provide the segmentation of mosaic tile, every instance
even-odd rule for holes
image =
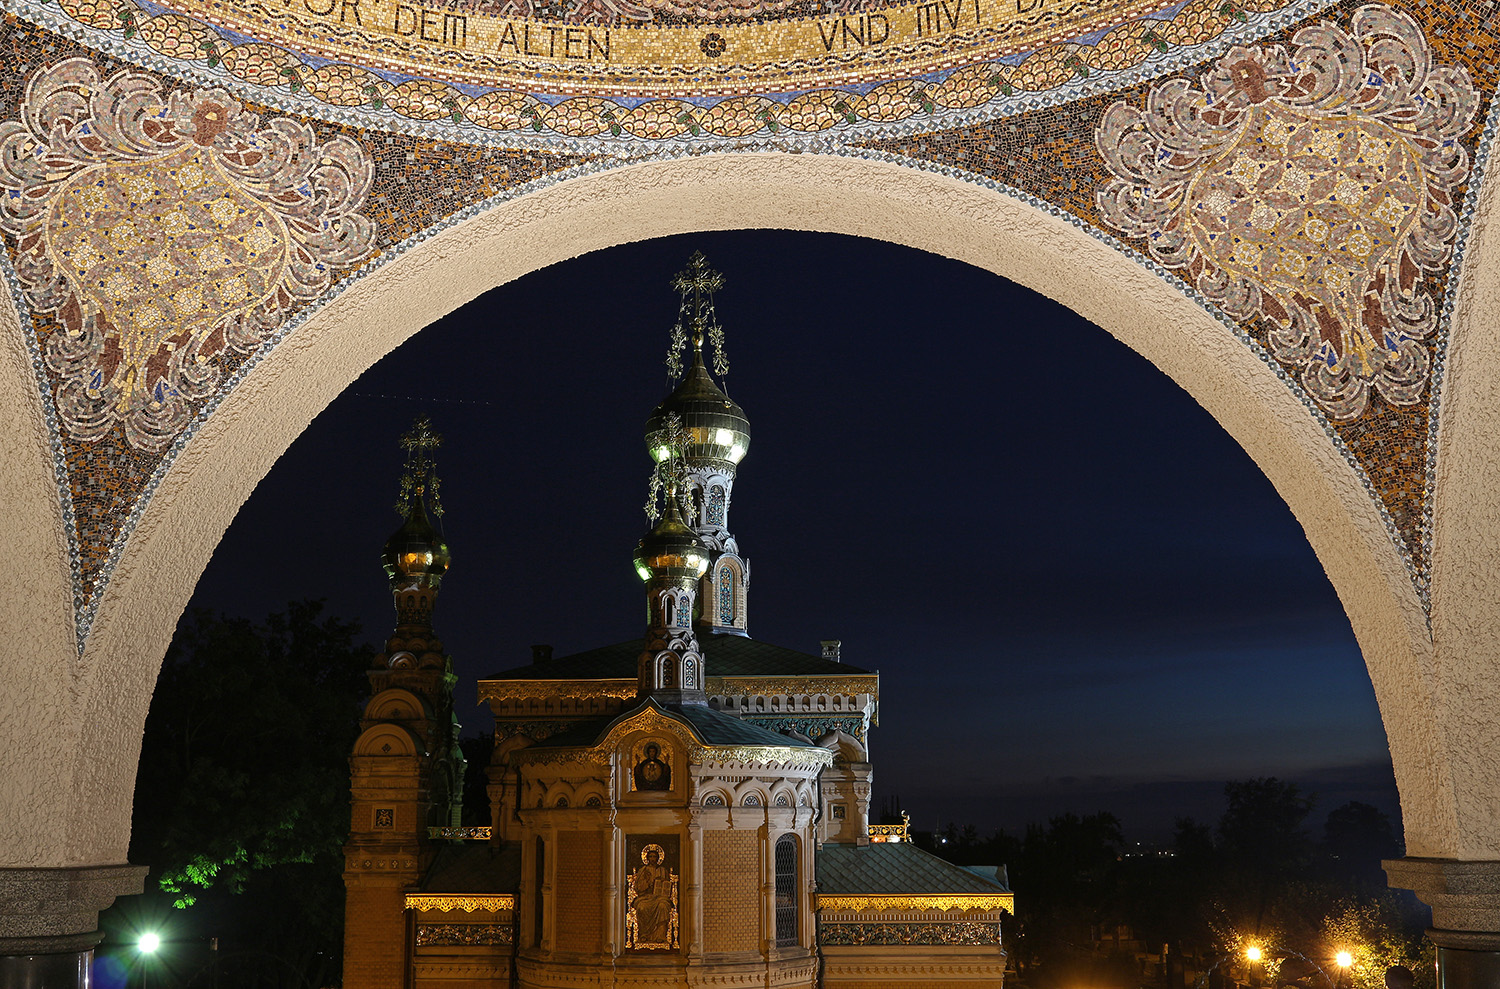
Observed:
[[[253,23],[211,26],[222,15],[207,11],[200,20],[131,0],[62,0],[59,9],[125,43],[170,55],[187,67],[221,68],[237,81],[310,96],[326,104],[421,120],[449,120],[486,129],[660,141],[793,131],[816,133],[847,125],[902,121],[941,126],[944,112],[1005,104],[1027,94],[1075,90],[1083,81],[1163,62],[1165,53],[1191,49],[1263,24],[1271,12],[1283,14],[1318,6],[1316,0],[1196,0],[1163,7],[1158,0],[1121,5],[1074,0],[1063,11],[1046,9],[1048,0],[1017,0],[1015,15],[1040,27],[1007,40],[1004,19],[989,23],[1010,5],[958,0],[892,6],[883,12],[803,21],[799,29],[812,54],[791,55],[785,29],[774,37],[733,41],[717,31],[683,40],[656,27],[597,39],[592,30],[506,21],[485,28],[455,7],[428,9],[395,2],[396,21],[407,11],[424,11],[420,37],[412,42],[377,32],[370,44],[347,50],[319,49],[281,4]],[[673,98],[670,118],[642,127],[641,102]],[[489,72],[486,53],[504,52],[518,29],[523,57]],[[11,0],[12,9],[48,20],[48,0]],[[457,32],[464,38],[456,51],[425,38],[428,13],[438,42]],[[889,40],[892,18],[910,35],[911,53]],[[360,31],[344,23],[329,36],[345,43]],[[755,62],[724,58],[730,49],[762,53]],[[407,75],[411,67],[440,56],[426,77]],[[572,59],[567,49],[574,41],[584,56],[603,55],[602,62]],[[327,62],[328,57],[353,56],[363,67]],[[560,60],[576,71],[559,75],[547,66]],[[384,0],[336,0],[342,9]],[[424,97],[392,96],[398,88],[409,86]],[[701,55],[710,63],[686,65],[684,59]],[[872,42],[876,23],[884,24],[879,45]],[[265,43],[290,31],[281,48]],[[775,97],[769,102],[744,100],[751,94]],[[628,40],[634,55],[619,51]],[[824,77],[838,85],[819,88]]]
[[[30,326],[40,385],[46,394],[61,471],[59,492],[70,525],[80,645],[112,567],[146,499],[189,432],[292,325],[351,277],[454,214],[584,161],[580,156],[457,146],[399,135],[370,135],[348,128],[269,114],[220,90],[186,88],[99,56],[11,19],[0,29],[0,50],[21,70],[0,80],[0,101],[21,111],[0,125],[0,213],[11,280]]]
[[[1428,580],[1432,438],[1451,298],[1467,215],[1461,209],[1484,157],[1481,128],[1493,128],[1496,53],[1500,46],[1488,4],[1412,8],[1411,32],[1401,26],[1407,15],[1384,5],[1343,3],[1322,18],[1266,38],[1256,49],[1239,48],[1190,73],[1041,111],[954,130],[861,144],[901,160],[934,162],[1023,192],[1062,211],[1120,249],[1141,256],[1218,312],[1284,376],[1315,413],[1376,498],[1425,603]],[[1141,152],[1150,126],[1137,115],[1146,106],[1169,122],[1172,101],[1184,97],[1211,108],[1212,86],[1234,87],[1226,72],[1267,53],[1280,58],[1304,45],[1330,41],[1356,53],[1372,50],[1350,35],[1349,26],[1380,37],[1387,52],[1409,43],[1425,66],[1429,49],[1434,70],[1417,92],[1397,98],[1400,78],[1380,79],[1390,66],[1366,65],[1344,83],[1373,100],[1377,112],[1343,117],[1344,128],[1331,132],[1349,137],[1348,163],[1360,159],[1360,139],[1388,109],[1434,130],[1397,139],[1433,153],[1432,162],[1393,187],[1375,165],[1349,189],[1350,177],[1308,165],[1309,186],[1290,201],[1337,203],[1341,179],[1349,201],[1377,210],[1398,199],[1431,212],[1425,227],[1432,240],[1415,245],[1416,256],[1400,253],[1399,225],[1387,227],[1379,216],[1362,221],[1341,205],[1345,236],[1381,223],[1391,255],[1378,284],[1371,276],[1350,310],[1352,332],[1369,334],[1366,319],[1381,332],[1377,345],[1395,342],[1409,351],[1405,382],[1385,389],[1367,379],[1336,394],[1321,374],[1339,363],[1336,328],[1324,324],[1299,354],[1287,344],[1292,313],[1277,303],[1263,309],[1260,286],[1240,276],[1237,296],[1223,270],[1173,251],[1194,251],[1194,234],[1167,228],[1188,209],[1186,195],[1171,209],[1170,196],[1153,199],[1150,180],[1133,183],[1121,176],[1147,176],[1157,167],[1179,171],[1199,198],[1229,208],[1239,193],[1239,229],[1255,231],[1255,210],[1274,211],[1250,194],[1275,192],[1284,176],[1258,172],[1247,186],[1220,177],[1237,164],[1235,140],[1247,131],[1239,126],[1202,159],[1190,133],[1174,131],[1170,151]],[[1416,321],[1411,334],[1385,332],[1392,307]],[[1399,162],[1371,154],[1379,167]],[[1297,103],[1312,108],[1317,96]]]
[[[242,36],[145,2],[0,0],[23,15],[0,20],[0,51],[15,69],[0,81],[7,221],[4,272],[29,327],[58,457],[59,497],[70,520],[80,649],[113,564],[170,461],[255,362],[344,287],[436,231],[504,200],[579,174],[702,151],[810,150],[893,161],[979,183],[1063,217],[1136,259],[1212,312],[1297,394],[1372,494],[1425,602],[1437,403],[1456,273],[1491,135],[1499,46],[1492,3],[1392,6],[1311,0],[1281,3],[1189,2],[1122,19],[1089,35],[1066,32],[1000,57],[967,61],[961,44],[936,72],[872,71],[845,85],[724,95],[692,90],[636,99],[611,93],[619,79],[599,72],[572,96],[539,74],[526,89],[503,89],[421,75],[416,64],[355,66]],[[1356,403],[1308,384],[1309,361],[1286,341],[1295,292],[1197,241],[1197,267],[1151,245],[1167,227],[1164,214],[1146,219],[1111,206],[1147,194],[1175,206],[1178,231],[1198,231],[1209,203],[1252,224],[1287,177],[1268,174],[1248,145],[1243,168],[1189,141],[1171,167],[1206,181],[1173,200],[1126,153],[1143,107],[1188,94],[1234,93],[1236,66],[1266,85],[1312,32],[1359,55],[1362,23],[1399,35],[1404,10],[1421,29],[1402,43],[1466,74],[1467,88],[1444,76],[1450,100],[1423,86],[1416,106],[1460,108],[1416,134],[1422,154],[1400,154],[1381,128],[1410,130],[1411,117],[1370,110],[1325,141],[1317,120],[1337,115],[1311,97],[1291,100],[1304,120],[1255,99],[1235,112],[1257,116],[1258,134],[1302,142],[1321,206],[1340,209],[1342,244],[1361,231],[1371,239],[1361,276],[1394,287],[1377,312],[1350,305],[1336,334],[1318,323],[1323,363],[1386,344],[1386,325],[1406,317],[1401,341],[1413,356],[1404,379],[1383,384],[1371,373]],[[150,109],[121,131],[77,133],[58,174],[26,173],[26,155],[59,138],[20,110],[58,100],[60,120],[106,114],[124,98]],[[154,240],[51,227],[37,206],[58,196],[74,210],[122,213],[126,199],[156,204]],[[719,26],[692,58],[717,59],[733,53],[736,25],[791,24],[801,8],[794,3],[742,17],[715,7],[701,18]],[[224,268],[230,296],[190,299],[184,256]],[[309,180],[335,183],[330,214],[313,220],[292,202]],[[1403,204],[1443,221],[1425,243],[1412,240]],[[241,174],[219,167],[220,140],[237,141]],[[548,7],[542,18],[594,18],[580,5]],[[1420,296],[1433,323],[1414,331],[1409,309]],[[1346,167],[1340,155],[1369,151],[1370,174]],[[191,308],[193,319],[148,308],[162,301]],[[229,239],[236,254],[205,258],[202,251]],[[319,164],[288,171],[292,147]],[[123,133],[138,151],[131,162],[112,143]],[[71,86],[82,93],[76,106],[59,95]]]

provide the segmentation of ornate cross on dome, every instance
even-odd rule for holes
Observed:
[[[696,252],[689,258],[688,267],[674,276],[670,285],[681,295],[679,319],[672,329],[666,363],[673,379],[680,377],[683,372],[682,352],[690,335],[695,353],[701,354],[705,334],[714,347],[714,372],[723,377],[729,368],[724,346],[724,331],[717,323],[712,294],[723,288],[725,283],[723,274],[709,267],[703,252]]]
[[[443,513],[439,495],[440,480],[435,471],[434,453],[442,443],[441,435],[433,432],[429,417],[419,416],[409,431],[400,437],[400,446],[407,452],[395,511],[403,517],[408,517],[412,506],[411,499],[429,495],[432,514],[441,517]]]
[[[687,486],[687,465],[684,452],[689,438],[680,418],[674,413],[667,415],[664,425],[665,438],[660,448],[665,451],[656,464],[651,476],[645,510],[649,520],[654,524],[662,515],[665,509],[659,506],[659,502],[672,503]]]

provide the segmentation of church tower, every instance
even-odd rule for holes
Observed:
[[[638,668],[640,698],[653,697],[661,704],[708,703],[703,687],[703,657],[693,628],[696,592],[710,565],[710,551],[703,538],[683,521],[681,495],[691,476],[682,452],[685,435],[676,413],[667,414],[661,438],[668,456],[659,462],[653,477],[651,511],[656,512],[656,497],[659,492],[665,503],[652,529],[638,542],[633,562],[647,589],[647,629]]]
[[[451,695],[456,679],[431,622],[436,598],[450,561],[448,548],[428,517],[442,514],[433,454],[441,441],[423,416],[401,440],[407,456],[396,510],[404,521],[384,546],[383,562],[396,607],[396,627],[368,673],[372,695],[363,712],[360,735],[351,754],[351,830],[346,846],[345,986],[349,989],[401,989],[408,962],[403,897],[426,872],[435,850],[428,838],[428,828],[459,824],[464,766]]]
[[[671,377],[682,381],[648,418],[645,431],[648,451],[660,467],[674,454],[669,422],[675,417],[681,431],[680,455],[685,519],[709,550],[708,567],[699,579],[697,626],[716,634],[748,635],[746,600],[751,570],[727,524],[736,468],[750,446],[750,425],[742,409],[729,399],[704,362],[705,341],[714,348],[713,369],[722,382],[728,371],[723,328],[717,323],[713,294],[724,287],[723,275],[709,267],[702,252],[695,252],[686,269],[675,276],[671,285],[680,293],[679,319],[672,331],[667,361]],[[691,361],[684,374],[683,351],[689,348]]]

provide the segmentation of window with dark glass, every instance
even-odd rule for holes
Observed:
[[[541,836],[536,836],[535,841],[535,857],[534,910],[533,945],[541,946],[543,938],[544,910],[543,887],[545,879],[545,842]]]
[[[795,946],[798,942],[797,847],[796,837],[786,834],[779,839],[775,847],[775,910],[776,942],[778,946]]]

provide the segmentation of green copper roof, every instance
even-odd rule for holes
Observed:
[[[831,660],[738,635],[703,635],[698,639],[705,658],[705,673],[717,677],[752,676],[833,676],[868,675],[871,671],[846,663]],[[636,679],[637,661],[643,648],[643,639],[633,640],[499,672],[487,678],[493,680]]]
[[[864,846],[828,843],[819,850],[816,861],[816,877],[819,894],[850,895],[988,894],[1010,892],[1006,887],[946,861],[907,842],[895,843],[874,843]]]

